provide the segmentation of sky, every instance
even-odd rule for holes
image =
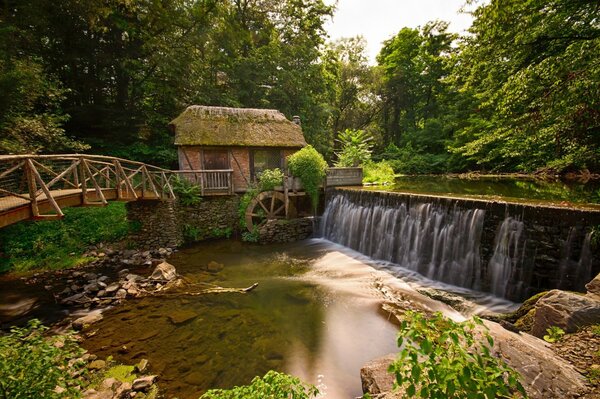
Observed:
[[[438,19],[450,22],[449,31],[461,33],[470,26],[472,19],[470,15],[458,13],[465,0],[339,0],[335,14],[332,21],[327,22],[326,29],[332,41],[342,37],[350,37],[361,35],[367,40],[367,52],[371,63],[375,64],[375,58],[382,46],[382,42],[392,37],[403,27],[415,28],[424,25],[429,21]],[[325,4],[333,4],[336,0],[325,0]]]

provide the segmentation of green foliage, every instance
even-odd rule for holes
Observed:
[[[597,325],[592,326],[592,332],[595,336],[600,337],[600,324],[595,324]]]
[[[187,206],[193,206],[199,204],[202,200],[201,195],[201,190],[199,185],[192,182],[184,177],[184,178],[177,176],[172,185],[174,193],[175,193],[178,200],[182,205]]]
[[[454,398],[480,398],[484,399],[526,397],[526,393],[519,380],[519,375],[501,360],[492,354],[493,341],[487,331],[483,331],[483,322],[475,317],[471,320],[461,323],[457,323],[437,313],[429,318],[417,312],[407,311],[401,324],[398,340],[400,352],[396,361],[390,365],[389,372],[394,373],[397,385],[406,389],[405,398],[415,397],[447,399]],[[480,326],[481,340],[477,339],[474,334],[475,327]]]
[[[132,383],[138,377],[134,372],[136,366],[124,365],[116,365],[109,368],[104,374],[102,379],[114,378],[119,381],[123,382]]]
[[[183,234],[184,242],[189,243],[195,242],[199,240],[200,236],[201,233],[199,228],[195,226],[188,224],[184,224],[183,227]]]
[[[446,166],[448,159],[446,154],[433,154],[420,150],[414,148],[411,143],[407,143],[404,147],[399,148],[393,144],[388,145],[383,153],[377,157],[387,160],[389,164],[393,169],[395,173],[404,174],[429,174],[442,173],[446,171]]]
[[[217,228],[219,227],[215,228],[212,228],[210,232],[210,237],[213,238],[230,238],[233,233],[233,229],[231,227],[221,228]]]
[[[552,326],[546,330],[547,334],[543,336],[543,338],[546,342],[553,343],[558,341],[564,336],[565,332],[564,330],[557,326]]]
[[[255,226],[252,231],[246,231],[242,232],[242,241],[247,242],[253,243],[257,243],[259,241],[260,237],[259,229]]]
[[[31,320],[26,328],[13,327],[8,335],[0,336],[0,398],[5,399],[52,398],[75,398],[80,397],[80,392],[77,388],[83,383],[81,370],[85,369],[85,362],[77,359],[84,352],[78,345],[73,335],[67,334],[59,336],[45,337],[44,333],[47,329],[37,320]],[[59,394],[55,392],[56,387],[64,388],[64,392]]]
[[[288,157],[288,166],[291,174],[301,179],[304,189],[311,199],[311,203],[314,209],[318,206],[320,186],[326,176],[327,164],[320,153],[315,150],[312,146],[308,146],[293,154]]]
[[[65,217],[61,220],[45,220],[34,222],[22,222],[0,229],[0,272],[13,271],[20,272],[37,269],[59,269],[75,266],[89,260],[82,256],[87,247],[102,242],[113,242],[124,238],[132,229],[127,219],[125,203],[121,202],[111,202],[105,207],[64,208]]]
[[[363,130],[356,130],[346,129],[345,131],[339,134],[338,140],[341,145],[341,150],[336,153],[338,160],[335,165],[339,167],[357,167],[370,161],[371,160],[372,144],[372,137]]]
[[[246,229],[246,211],[252,200],[260,193],[260,188],[253,186],[248,186],[247,190],[244,194],[240,199],[238,210],[239,224],[242,229]]]
[[[305,399],[314,398],[319,392],[316,387],[304,383],[298,378],[271,370],[266,373],[264,377],[255,377],[249,385],[236,387],[232,389],[226,390],[215,389],[207,391],[200,399],[264,399],[268,398]]]
[[[363,164],[363,183],[372,183],[381,185],[390,184],[394,183],[395,174],[393,169],[389,162],[385,161],[378,162],[370,162]]]
[[[274,169],[268,169],[263,171],[258,177],[260,189],[262,191],[268,191],[272,190],[276,187],[284,185],[283,184],[284,173],[280,169],[276,168]]]

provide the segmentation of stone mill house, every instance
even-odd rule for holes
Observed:
[[[178,148],[179,169],[183,171],[186,177],[200,183],[204,194],[230,194],[234,192],[244,192],[250,183],[264,170],[278,168],[284,170],[286,166],[286,157],[307,145],[297,118],[294,122],[290,121],[278,110],[232,108],[194,105],[189,107],[171,122],[169,126],[175,136],[175,144]]]

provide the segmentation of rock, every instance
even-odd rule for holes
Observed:
[[[94,282],[84,286],[84,291],[87,293],[94,293],[98,292],[101,288],[96,282]]]
[[[129,396],[127,395],[131,392],[132,388],[132,384],[128,382],[124,382],[116,389],[114,397],[117,398],[124,398]]]
[[[143,277],[140,276],[135,274],[127,274],[126,279],[127,281],[131,282],[135,282],[143,280]]]
[[[131,285],[127,290],[127,294],[136,297],[134,296],[138,296],[140,292],[136,285]]]
[[[557,290],[552,290],[538,301],[535,308],[535,313],[531,333],[540,338],[546,334],[546,330],[550,327],[555,326],[562,328],[565,332],[570,333],[574,332],[579,328],[594,324],[600,323],[600,301],[594,299],[584,295]]]
[[[88,280],[89,281],[96,280],[98,276],[97,274],[93,273],[87,273],[83,275],[84,279]]]
[[[188,310],[177,310],[168,315],[168,317],[174,325],[182,324],[193,319],[197,317],[197,315],[195,312]]]
[[[102,313],[99,311],[94,311],[80,318],[79,318],[72,322],[72,327],[76,330],[80,331],[86,329],[90,325],[99,321],[103,319]]]
[[[100,298],[106,296],[106,292],[105,290],[101,290],[95,295]]]
[[[587,290],[587,295],[595,297],[600,300],[600,272],[598,275],[585,286]]]
[[[98,370],[102,369],[106,367],[106,362],[103,360],[94,360],[88,365],[88,369],[93,370]]]
[[[127,275],[129,273],[129,269],[123,269],[119,271],[118,274],[120,276]]]
[[[106,293],[109,295],[113,294],[119,290],[120,286],[120,284],[118,283],[115,283],[111,284],[105,288]]]
[[[368,393],[372,395],[380,394],[392,391],[394,382],[395,380],[394,375],[387,372],[388,367],[396,358],[396,354],[390,354],[383,357],[372,360],[367,363],[361,368],[360,373],[363,393]]]
[[[213,261],[212,261],[208,263],[207,267],[207,271],[214,273],[221,271],[224,267],[224,265],[220,263]]]
[[[144,373],[146,370],[148,366],[148,360],[146,359],[141,359],[139,363],[135,366],[136,370],[140,373]]]
[[[121,385],[121,382],[119,381],[115,378],[108,378],[104,380],[103,380],[101,384],[101,388],[113,390],[113,391]]]
[[[135,391],[145,391],[151,387],[154,383],[157,377],[158,376],[152,375],[148,376],[145,376],[137,379],[133,381],[132,388]]]
[[[177,273],[175,267],[167,262],[163,262],[157,266],[154,270],[150,278],[154,280],[162,280],[171,281],[177,277]]]
[[[127,297],[127,291],[124,289],[120,289],[115,293],[115,297],[118,299],[123,299]]]

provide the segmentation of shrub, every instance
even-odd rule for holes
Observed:
[[[382,161],[377,163],[373,162],[368,162],[363,165],[363,183],[388,184],[393,184],[395,176],[394,171],[388,161]]]
[[[258,177],[260,185],[260,191],[269,191],[274,189],[275,187],[284,185],[283,184],[284,173],[280,169],[276,168],[274,169],[268,169],[262,172]]]
[[[267,399],[271,398],[300,399],[307,399],[314,398],[319,392],[317,388],[311,385],[307,385],[297,378],[292,376],[271,370],[266,373],[264,377],[255,377],[249,385],[236,387],[232,389],[226,390],[217,389],[208,391],[199,399]]]
[[[371,161],[371,153],[372,145],[370,142],[373,138],[363,130],[355,130],[347,129],[339,134],[338,140],[341,144],[341,151],[336,153],[338,160],[335,165],[339,167],[356,167]]]
[[[395,374],[396,384],[406,389],[405,397],[440,398],[480,398],[484,399],[526,397],[525,391],[518,379],[520,375],[501,360],[492,355],[493,340],[487,332],[483,332],[482,341],[477,340],[472,333],[476,326],[483,326],[482,321],[476,317],[460,324],[444,317],[439,312],[429,319],[417,312],[407,311],[401,324],[398,340],[400,352],[396,361],[390,365],[389,371]]]
[[[313,209],[316,209],[318,204],[320,187],[326,175],[327,165],[322,155],[315,150],[312,146],[308,146],[295,153],[288,157],[288,166],[291,174],[296,177],[300,178],[306,192],[310,198]]]
[[[31,320],[26,328],[13,327],[10,333],[0,338],[0,398],[24,399],[29,398],[73,398],[81,396],[78,388],[83,382],[81,378],[72,375],[80,375],[85,366],[83,361],[74,360],[84,353],[71,334],[47,338],[43,335],[47,329],[37,320]]]
[[[199,185],[195,184],[188,179],[177,176],[173,183],[172,187],[175,194],[182,205],[187,206],[191,206],[196,205],[201,202],[202,199],[200,195],[201,194],[201,190]]]

